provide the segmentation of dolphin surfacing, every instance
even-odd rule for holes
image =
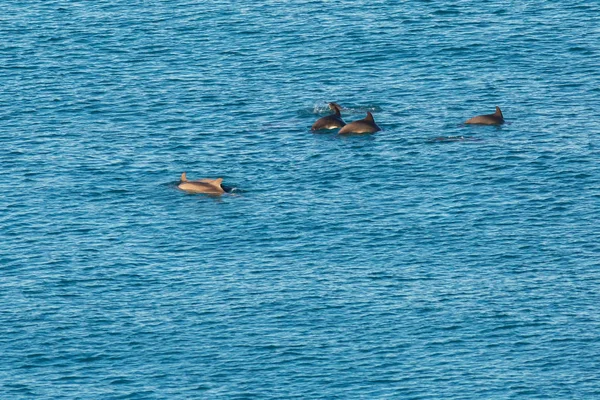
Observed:
[[[221,184],[223,180],[222,178],[214,179],[202,179],[194,181],[188,181],[186,176],[186,172],[183,172],[181,176],[180,181],[178,188],[186,192],[191,193],[199,193],[215,195],[220,195],[226,193]]]
[[[496,110],[494,114],[480,115],[469,119],[464,123],[467,124],[490,125],[500,125],[504,123],[503,115],[501,109],[496,105]]]
[[[328,104],[330,108],[334,113],[330,115],[323,117],[319,119],[312,125],[311,130],[320,130],[340,128],[347,124],[342,120],[341,115],[341,105],[332,102]]]
[[[339,134],[343,134],[358,133],[358,134],[365,133],[374,133],[382,129],[375,123],[373,116],[371,112],[367,111],[367,115],[364,119],[355,121],[350,123],[346,125],[340,129]]]

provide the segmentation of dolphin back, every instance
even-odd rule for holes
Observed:
[[[501,109],[496,105],[496,111],[492,114],[482,115],[476,116],[465,121],[465,124],[492,125],[500,125],[504,123],[503,115]]]
[[[329,115],[319,119],[312,125],[311,130],[333,129],[342,127],[346,125],[342,119],[336,115]]]
[[[226,193],[222,186],[223,178],[211,179],[202,179],[194,181],[188,181],[185,172],[181,175],[181,182],[179,183],[178,188],[189,193],[219,194]]]
[[[367,115],[364,119],[355,121],[348,124],[341,129],[340,128],[339,134],[359,133],[373,133],[377,132],[382,129],[375,123],[373,115],[369,112],[367,112]]]

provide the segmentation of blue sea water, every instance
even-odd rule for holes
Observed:
[[[300,1],[25,1],[4,1],[0,18],[0,290],[0,399],[365,399],[384,398],[419,399],[600,398],[600,90],[600,3],[593,1]],[[314,120],[326,115],[328,101],[340,102],[347,123],[372,111],[383,132],[349,137],[309,131]],[[175,188],[183,170],[191,179],[222,177],[234,192],[218,197],[185,194]],[[492,112],[499,105],[508,123],[500,127],[462,125],[468,117]]]

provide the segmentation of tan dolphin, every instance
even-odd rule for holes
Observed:
[[[381,130],[379,126],[375,123],[372,113],[367,111],[367,115],[364,119],[355,121],[350,123],[346,125],[340,129],[339,134],[360,133],[373,133]]]
[[[469,119],[464,123],[467,124],[491,125],[500,125],[504,123],[504,120],[502,112],[498,106],[496,106],[496,110],[494,114],[480,115]]]
[[[221,184],[223,180],[222,178],[214,179],[202,179],[194,181],[188,181],[186,176],[186,172],[183,172],[181,176],[180,181],[178,188],[189,193],[200,193],[216,195],[220,195],[226,193]]]
[[[316,130],[333,129],[342,127],[346,125],[342,119],[340,110],[343,108],[338,104],[333,102],[328,104],[330,108],[335,114],[328,115],[319,119],[312,125],[311,130],[315,131]]]

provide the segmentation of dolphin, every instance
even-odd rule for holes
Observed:
[[[372,113],[367,111],[367,115],[364,119],[355,121],[350,123],[346,125],[340,129],[339,134],[356,133],[372,133],[382,130],[375,122]]]
[[[338,104],[332,102],[328,104],[330,108],[334,113],[330,115],[323,117],[319,119],[312,125],[311,130],[316,131],[314,130],[333,129],[342,127],[346,125],[342,119],[340,111],[342,107]]]
[[[183,172],[181,176],[180,181],[178,188],[189,193],[200,193],[216,195],[220,195],[226,192],[221,184],[223,180],[222,178],[214,179],[202,179],[194,181],[188,181],[186,176],[186,172]]]
[[[469,119],[464,123],[467,124],[491,125],[500,125],[504,123],[504,120],[502,112],[498,106],[496,106],[496,110],[494,114],[480,115]]]

